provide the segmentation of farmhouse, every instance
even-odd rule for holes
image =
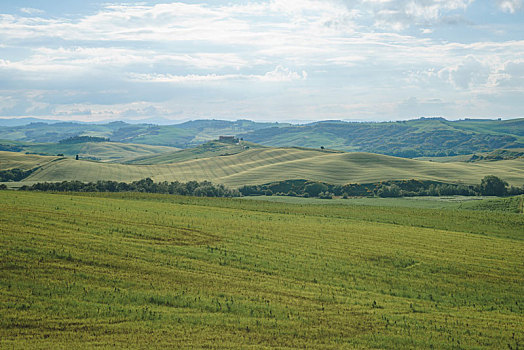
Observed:
[[[239,139],[234,137],[235,136],[219,136],[219,140],[220,142],[231,143],[235,144],[239,142]]]

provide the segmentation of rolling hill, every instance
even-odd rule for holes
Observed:
[[[113,122],[105,124],[93,124],[70,122],[48,123],[40,122],[23,125],[0,126],[0,139],[15,141],[39,143],[55,143],[68,138],[78,136],[89,136],[104,137],[116,142],[142,144],[183,148],[192,147],[217,138],[222,135],[235,135],[269,127],[286,126],[290,124],[268,123],[259,123],[247,120],[230,121],[212,120],[197,120],[179,124],[171,125],[133,124],[122,122]]]
[[[327,121],[298,126],[290,126],[278,128],[267,128],[240,135],[246,140],[268,146],[299,146],[316,148],[322,146],[330,148],[348,151],[362,151],[411,158],[425,156],[453,156],[461,154],[470,154],[478,152],[487,152],[502,148],[513,148],[524,147],[524,118],[504,121],[498,120],[468,120],[450,121],[440,118],[422,118],[415,120],[386,123],[350,123],[338,121]]]
[[[442,118],[423,118],[414,120],[394,122],[360,122],[326,121],[300,125],[276,123],[260,123],[247,120],[230,121],[214,120],[198,120],[172,125],[134,124],[115,122],[104,124],[60,123],[33,123],[26,125],[0,127],[0,139],[25,142],[50,143],[77,136],[89,136],[104,137],[117,142],[186,148],[191,148],[217,138],[222,135],[233,135],[258,144],[275,147],[302,147],[317,148],[323,147],[340,150],[377,153],[409,158],[420,157],[439,157],[488,152],[503,148],[508,149],[524,147],[524,118],[509,120],[470,120],[449,121]]]
[[[494,174],[513,184],[521,187],[524,180],[524,160],[520,159],[491,162],[465,163],[441,163],[408,159],[368,153],[344,153],[309,149],[289,148],[256,148],[230,155],[188,160],[167,164],[142,165],[128,164],[112,164],[66,158],[27,156],[9,152],[0,152],[0,162],[2,169],[16,167],[12,164],[22,164],[26,169],[39,168],[24,180],[24,184],[47,181],[51,182],[69,180],[91,181],[108,180],[128,182],[149,177],[156,181],[176,181],[207,180],[234,188],[249,184],[261,184],[290,179],[302,179],[325,182],[333,184],[360,183],[368,183],[389,180],[416,179],[452,183],[477,184],[484,175]]]
[[[152,156],[144,156],[129,160],[125,164],[139,164],[143,165],[162,164],[167,164],[194,159],[207,158],[217,156],[226,156],[240,153],[250,149],[260,148],[264,148],[264,146],[248,142],[243,141],[240,143],[227,143],[216,141],[211,141],[193,148],[170,152]]]
[[[139,157],[151,157],[156,155],[179,150],[178,148],[163,146],[157,146],[141,144],[135,144],[115,142],[98,142],[62,143],[34,143],[7,141],[0,141],[0,146],[5,150],[13,150],[26,153],[51,156],[61,154],[65,156],[74,157],[78,154],[80,158],[108,162],[122,162]]]

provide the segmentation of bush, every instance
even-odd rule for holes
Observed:
[[[402,192],[399,186],[395,184],[393,184],[389,186],[385,185],[380,186],[376,192],[376,194],[380,197],[386,198],[389,197],[400,197],[402,193]]]
[[[322,199],[331,199],[333,198],[333,194],[327,191],[319,193],[318,197]]]

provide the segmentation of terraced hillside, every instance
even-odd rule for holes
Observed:
[[[24,156],[16,153],[0,152],[0,163],[12,168],[13,163],[24,163],[25,168],[31,168],[31,164],[39,168],[23,181],[26,184],[45,181],[49,182],[69,180],[91,181],[108,180],[127,182],[149,177],[156,181],[176,181],[206,180],[232,187],[238,187],[248,184],[260,184],[289,179],[303,179],[337,184],[356,183],[367,183],[388,180],[417,179],[444,182],[461,182],[467,184],[478,184],[481,178],[490,174],[496,175],[517,186],[521,186],[524,181],[524,160],[520,159],[473,163],[440,163],[414,160],[367,153],[334,153],[329,151],[289,148],[262,148],[249,150],[233,155],[189,160],[170,164],[138,165],[113,164],[53,157],[38,157],[32,156],[23,162]]]

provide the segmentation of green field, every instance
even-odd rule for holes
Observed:
[[[59,194],[0,191],[0,341],[1,349],[54,348],[284,348],[351,348],[518,349],[524,340],[524,215],[500,211],[416,208],[405,206],[295,204],[233,199],[211,199],[139,194]]]
[[[478,184],[485,175],[496,175],[513,185],[522,186],[524,179],[524,158],[494,162],[457,163],[442,163],[422,161],[365,153],[343,153],[308,149],[290,148],[259,148],[249,149],[237,154],[198,159],[193,159],[170,164],[140,165],[114,164],[53,157],[39,157],[31,156],[27,158],[17,153],[7,152],[0,152],[0,170],[16,167],[22,163],[27,168],[31,168],[31,164],[39,168],[21,183],[10,183],[17,186],[39,182],[49,182],[71,180],[89,181],[108,180],[129,182],[149,177],[156,181],[200,181],[207,180],[234,188],[249,184],[261,184],[290,179],[302,179],[325,182],[333,184],[360,183],[370,183],[388,180],[406,180],[410,179],[427,180],[450,183]]]
[[[522,213],[522,204],[524,201],[524,196],[517,196],[505,198],[472,196],[450,196],[432,197],[428,196],[418,197],[391,198],[369,197],[357,197],[325,199],[284,196],[252,196],[243,198],[247,200],[266,201],[293,204],[337,205],[359,205],[389,207],[403,207],[427,209],[459,209],[482,210],[495,210]]]

